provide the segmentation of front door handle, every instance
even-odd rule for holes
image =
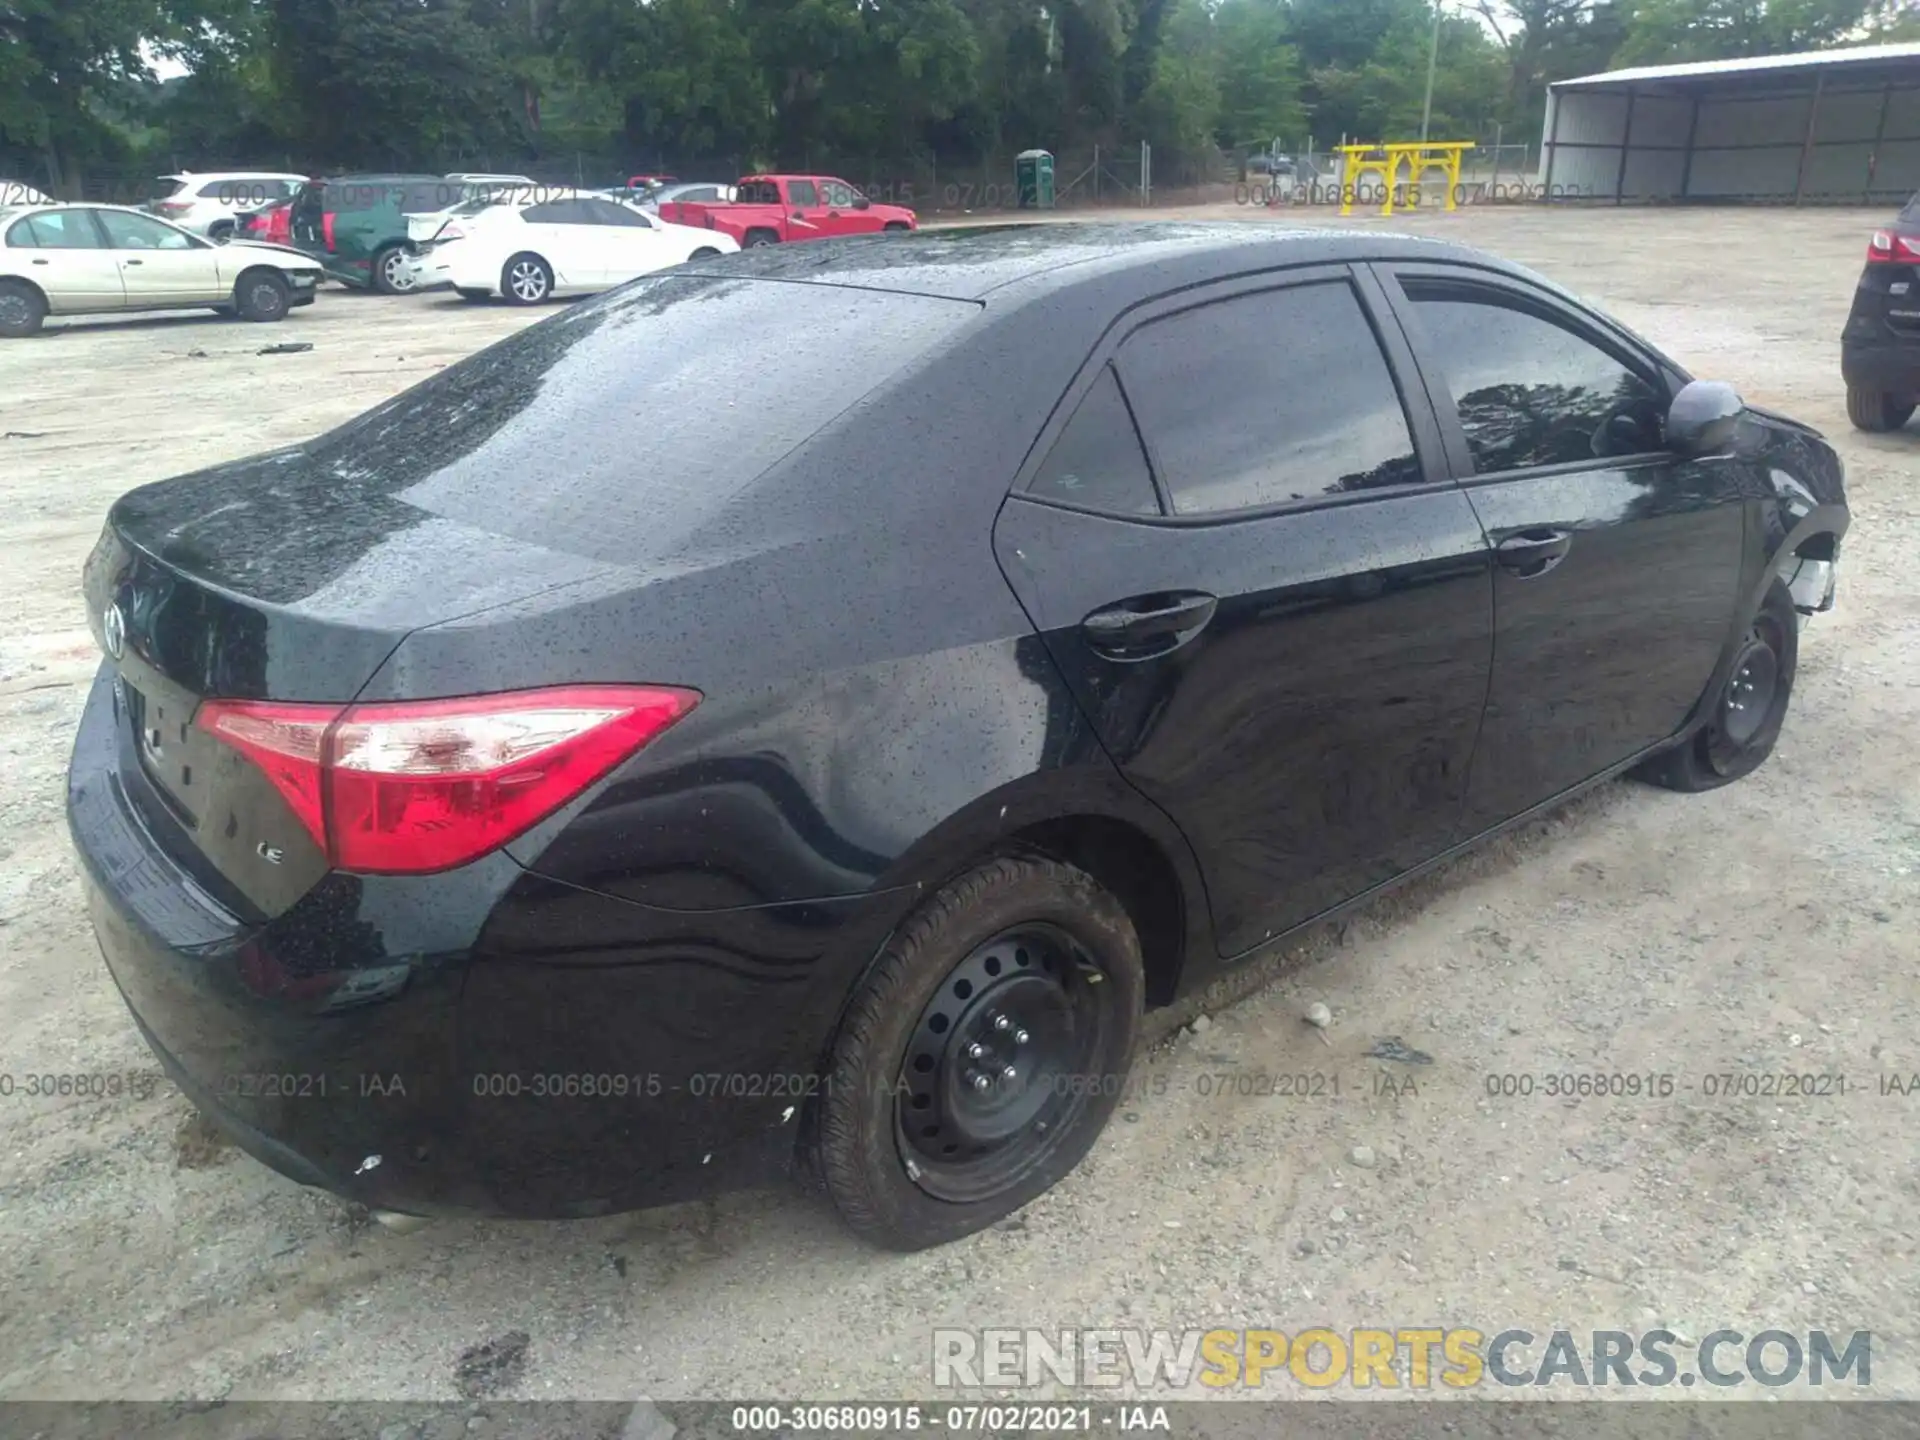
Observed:
[[[136,259],[127,259],[122,263],[127,266],[139,266],[143,264],[143,261]]]
[[[1506,537],[1496,546],[1496,554],[1501,566],[1521,578],[1531,578],[1544,574],[1559,564],[1571,550],[1572,535],[1565,531],[1541,527],[1524,530]]]
[[[1182,645],[1210,623],[1219,605],[1215,596],[1199,592],[1153,594],[1134,597],[1094,611],[1082,621],[1082,631],[1091,649],[1113,660],[1134,661],[1156,658]]]

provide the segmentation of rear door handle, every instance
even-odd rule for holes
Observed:
[[[127,266],[139,266],[143,264],[143,261],[136,259],[127,259],[122,263]]]
[[[1199,591],[1138,596],[1094,611],[1082,621],[1082,632],[1091,648],[1110,659],[1130,661],[1149,659],[1165,654],[1192,638],[1210,622],[1217,609],[1217,598]]]
[[[1505,537],[1496,548],[1497,557],[1502,567],[1522,578],[1531,578],[1545,573],[1559,564],[1570,552],[1572,536],[1569,532],[1542,527],[1528,529]]]

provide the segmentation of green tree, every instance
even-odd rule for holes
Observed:
[[[275,86],[290,124],[312,154],[325,164],[416,167],[447,159],[522,150],[511,70],[485,30],[457,0],[275,0],[268,28],[275,59]]]
[[[1214,128],[1222,145],[1235,146],[1301,134],[1305,121],[1299,53],[1289,40],[1288,14],[1277,0],[1223,0],[1214,13],[1216,67],[1219,87],[1219,108]]]
[[[656,0],[645,7],[626,0],[560,0],[558,24],[570,57],[586,79],[607,89],[619,112],[619,135],[631,164],[745,154],[764,143],[771,107],[737,8],[724,0]]]
[[[1638,0],[1617,59],[1622,64],[1659,63],[1772,55],[1858,43],[1863,36],[1898,25],[1901,13],[1913,20],[1913,6],[1894,0]]]
[[[224,11],[187,0],[0,0],[0,139],[16,152],[37,155],[53,188],[77,194],[87,163],[125,149],[125,137],[102,115],[102,105],[125,104],[131,91],[152,79],[149,51],[197,53],[209,44],[212,24]]]
[[[1180,154],[1195,154],[1214,139],[1221,107],[1213,17],[1203,0],[1178,0],[1162,22],[1163,37],[1155,58],[1152,76],[1137,108],[1146,137],[1158,149]]]

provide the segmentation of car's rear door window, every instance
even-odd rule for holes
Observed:
[[[650,222],[631,208],[608,200],[587,199],[576,203],[583,206],[594,223],[610,227],[648,229],[652,228]]]
[[[34,244],[43,249],[100,249],[104,247],[91,215],[83,210],[46,211],[32,216],[25,221]]]
[[[1121,514],[1158,515],[1162,511],[1133,419],[1110,366],[1106,366],[1079,403],[1070,421],[1052,446],[1027,491],[1034,498]]]
[[[1402,282],[1459,415],[1477,475],[1659,452],[1662,442],[1663,392],[1653,381],[1615,355],[1510,292],[1450,280],[1408,276]]]
[[[1357,491],[1418,483],[1424,478],[1401,397],[1366,313],[1348,280],[1332,279],[1217,300],[1149,323],[1129,337],[1118,352],[1118,370],[1154,464],[1179,516],[1263,509]]]

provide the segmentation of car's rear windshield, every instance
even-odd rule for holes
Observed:
[[[149,196],[150,201],[159,201],[172,198],[188,188],[190,182],[174,176],[163,176],[155,179],[150,187]]]
[[[546,547],[613,563],[638,563],[675,545],[731,505],[754,480],[868,392],[929,351],[979,312],[970,302],[845,287],[694,276],[660,276],[575,307],[499,342],[313,443],[308,452],[342,491],[365,487],[437,515]],[[876,467],[908,463],[904,457],[875,453]],[[644,449],[629,443],[635,434],[649,437]]]

